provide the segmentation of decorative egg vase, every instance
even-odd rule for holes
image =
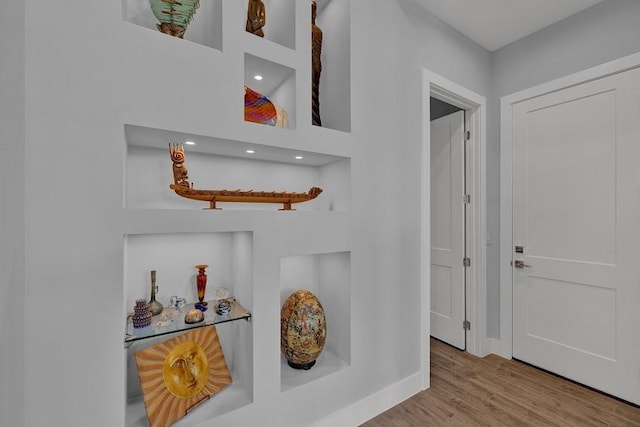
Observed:
[[[281,310],[281,350],[291,368],[309,370],[314,365],[324,346],[326,338],[326,320],[324,310],[318,298],[308,290],[298,290],[291,294],[284,303]]]

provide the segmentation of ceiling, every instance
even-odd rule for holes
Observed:
[[[431,13],[479,44],[490,51],[494,51],[517,40],[603,1],[604,0],[413,0]]]

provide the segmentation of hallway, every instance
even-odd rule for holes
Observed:
[[[431,388],[418,394],[362,425],[362,427],[470,426],[617,426],[640,426],[640,408],[633,406],[514,360],[506,360],[492,354],[481,359],[451,347],[437,340],[431,339]]]

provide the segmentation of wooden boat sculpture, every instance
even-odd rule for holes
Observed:
[[[209,209],[218,209],[215,203],[220,202],[267,203],[283,203],[283,208],[279,210],[292,210],[291,204],[304,202],[315,199],[323,190],[317,187],[313,187],[306,193],[282,192],[269,192],[249,190],[248,191],[236,190],[210,190],[194,189],[192,183],[189,182],[188,173],[185,163],[185,156],[183,144],[176,144],[170,143],[169,146],[170,155],[173,165],[174,184],[169,185],[179,196],[195,200],[206,201],[210,204]]]

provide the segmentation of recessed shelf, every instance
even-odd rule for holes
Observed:
[[[287,363],[285,358],[281,356],[281,391],[287,391],[339,371],[349,366],[351,358],[351,271],[350,252],[333,252],[316,254],[282,257],[280,266],[281,306],[290,294],[299,289],[306,289],[314,293],[324,308],[327,325],[327,334],[324,349],[318,358],[315,365],[308,371],[292,369]]]
[[[149,270],[157,270],[158,300],[168,307],[168,299],[173,295],[185,298],[188,303],[196,301],[195,277],[197,272],[194,266],[201,263],[209,264],[206,299],[212,299],[215,288],[225,288],[250,311],[253,305],[253,233],[249,231],[213,233],[177,233],[126,235],[124,242],[125,267],[124,278],[125,312],[130,311],[136,299],[148,299],[150,292]],[[251,322],[240,320],[233,322],[216,323],[216,327],[226,362],[232,374],[233,383],[214,398],[204,403],[176,425],[195,425],[199,420],[212,418],[251,403],[253,399],[253,330]],[[176,336],[181,331],[134,341],[125,349],[127,369],[126,373],[127,393],[126,426],[147,425],[140,385],[135,362],[135,352]]]
[[[295,14],[296,0],[263,0],[266,13],[265,25],[262,29],[264,34],[264,39],[268,40],[286,47],[290,49],[295,49]],[[250,0],[240,0],[245,2],[245,18]],[[248,33],[252,37],[259,37],[259,36]]]
[[[244,67],[244,84],[256,92],[268,98],[277,107],[285,110],[288,124],[284,127],[291,129],[296,129],[296,74],[294,69],[250,54],[246,53]],[[262,77],[260,80],[255,79],[256,75]]]
[[[227,288],[232,296],[236,297],[247,310],[251,311],[252,303],[251,296],[252,282],[244,276],[243,271],[249,270],[252,257],[252,233],[248,231],[229,232],[139,234],[125,236],[125,303],[127,312],[132,311],[136,300],[143,298],[149,299],[150,289],[149,271],[156,270],[156,283],[159,289],[157,299],[166,306],[171,295],[185,298],[188,304],[197,301],[195,282],[197,271],[194,265],[205,264],[209,266],[207,270],[208,279],[206,299],[212,299],[216,288]],[[237,265],[240,272],[232,267]],[[238,265],[245,263],[244,268]]]
[[[311,128],[311,82],[308,43],[310,39],[310,0],[263,0],[267,15],[263,38],[245,32],[247,0],[202,0],[183,40],[159,32],[148,0],[123,0],[123,30],[131,41],[127,51],[131,61],[140,61],[145,70],[126,92],[130,95],[122,114],[132,123],[123,125],[126,143],[122,221],[124,257],[122,310],[123,330],[136,299],[150,299],[149,270],[157,270],[158,300],[167,306],[171,296],[184,297],[189,305],[196,301],[195,264],[208,264],[207,300],[212,301],[214,288],[226,287],[242,306],[258,317],[240,316],[240,320],[215,324],[234,383],[174,424],[187,427],[222,422],[231,411],[252,412],[254,402],[264,402],[264,393],[279,389],[283,393],[313,391],[323,378],[340,381],[352,363],[351,272],[351,157],[357,147],[351,144],[351,116],[350,5],[349,1],[319,0],[317,23],[324,32],[320,102],[323,128]],[[295,289],[310,289],[322,302],[327,319],[327,337],[324,350],[310,371],[295,370],[273,352],[277,338],[271,324],[280,308],[274,300],[265,302],[264,295],[280,296],[280,305]],[[168,186],[174,182],[168,144],[192,141],[196,144],[184,146],[189,179],[197,189],[305,192],[316,185],[324,190],[315,200],[292,205],[299,213],[278,212],[279,204],[218,203],[219,211],[206,210],[208,203],[180,197]],[[143,348],[171,338],[182,331],[160,331],[163,335],[144,338],[125,344],[126,427],[147,426],[147,419],[134,354]],[[244,120],[240,106],[240,81],[287,111],[288,128],[261,125]],[[155,91],[183,69],[191,70],[191,78],[175,85],[185,102],[170,115],[162,109],[162,94]],[[176,60],[170,67],[163,66],[166,57]],[[227,84],[210,85],[212,77]]]
[[[350,2],[337,0],[317,0],[317,14],[316,23],[323,32],[322,53],[321,58],[322,68],[319,91],[319,104],[322,127],[345,132],[351,132],[351,71]]]
[[[134,328],[130,316],[128,316],[125,335],[125,347],[136,341],[182,332],[202,327],[240,320],[249,320],[251,317],[251,313],[245,309],[234,298],[230,298],[231,310],[229,313],[220,315],[215,312],[215,308],[216,300],[211,300],[207,301],[210,309],[204,312],[204,321],[194,324],[185,324],[184,317],[187,312],[195,307],[195,303],[191,303],[187,304],[179,310],[172,322],[165,326],[157,326],[157,319],[154,319],[151,325],[141,328]]]
[[[125,133],[127,138],[126,207],[134,209],[202,209],[208,207],[208,203],[186,199],[175,194],[169,187],[173,180],[172,167],[168,147],[169,141],[175,142],[194,141],[195,145],[185,146],[186,160],[190,180],[195,188],[212,189],[305,192],[312,187],[319,187],[324,190],[316,199],[294,205],[295,209],[303,211],[308,210],[341,211],[350,209],[350,159],[345,157],[293,149],[178,133],[134,126],[125,126]],[[219,203],[222,209],[250,210],[278,210],[282,206],[278,204]],[[253,149],[254,153],[246,153],[247,149]]]
[[[247,335],[246,329],[251,328],[250,324],[243,325],[239,323],[238,325],[232,324],[224,324],[217,327],[218,334],[233,381],[230,385],[226,387],[213,398],[199,405],[196,410],[191,411],[187,416],[174,423],[173,426],[183,427],[199,425],[206,420],[210,420],[253,403],[253,381],[246,376],[252,371],[246,371],[247,367],[238,367],[239,363],[234,363],[234,359],[239,357],[236,350],[233,357],[229,357],[225,348],[230,346],[229,339],[235,336]],[[127,354],[127,369],[129,373],[127,384],[127,401],[125,415],[125,427],[148,427],[148,421],[140,384],[138,377],[134,353],[152,344],[147,342],[143,345],[134,344]],[[170,339],[170,335],[164,339]]]
[[[222,6],[223,0],[207,0],[205,1],[200,1],[200,5],[187,28],[183,39],[219,50],[223,49],[222,12]],[[123,20],[160,33],[156,26],[158,20],[154,15],[152,11],[148,0],[123,0]]]

